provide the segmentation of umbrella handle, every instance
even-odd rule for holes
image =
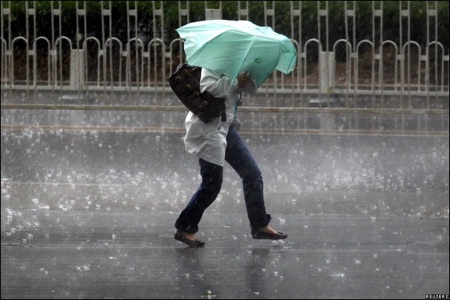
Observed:
[[[234,115],[233,119],[236,120],[237,118],[237,113],[238,107],[242,105],[242,100],[241,102],[242,95],[242,91],[239,91],[238,94],[239,94],[239,98],[236,102],[234,111]]]

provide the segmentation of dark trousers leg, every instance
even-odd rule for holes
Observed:
[[[266,213],[264,201],[263,184],[263,180],[261,172],[257,164],[252,155],[236,130],[233,125],[231,126],[227,136],[227,146],[225,158],[226,160],[238,174],[242,180],[246,208],[251,228],[257,229],[268,225],[271,219],[270,215]]]
[[[196,233],[198,230],[198,225],[206,208],[212,204],[220,192],[223,180],[223,167],[206,161],[202,159],[199,159],[200,171],[202,178],[202,182],[200,186],[189,202],[185,209],[181,213],[175,224],[175,227],[180,230],[189,233]]]

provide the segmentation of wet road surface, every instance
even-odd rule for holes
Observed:
[[[285,241],[263,241],[251,239],[239,177],[227,166],[221,195],[203,216],[198,236],[207,243],[204,249],[190,249],[173,239],[173,223],[199,183],[198,164],[195,158],[184,151],[181,132],[167,132],[84,129],[50,129],[43,127],[2,127],[1,170],[1,297],[6,298],[254,298],[424,298],[426,294],[449,294],[449,227],[448,176],[449,138],[440,136],[409,136],[305,135],[242,133],[261,168],[264,176],[266,204],[274,228],[290,235]]]

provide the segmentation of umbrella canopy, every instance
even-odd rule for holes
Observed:
[[[187,63],[193,66],[204,67],[224,74],[234,81],[239,73],[246,71],[255,79],[258,88],[275,69],[287,74],[294,69],[297,59],[297,52],[291,40],[285,36],[275,32],[269,27],[258,26],[249,21],[211,20],[188,23],[176,30],[185,42],[184,47]]]

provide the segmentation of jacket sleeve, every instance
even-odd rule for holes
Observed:
[[[230,90],[232,86],[230,80],[225,76],[221,74],[214,71],[209,70],[205,68],[202,68],[200,83],[200,88],[201,92],[207,91],[217,98],[226,98],[229,96]]]

